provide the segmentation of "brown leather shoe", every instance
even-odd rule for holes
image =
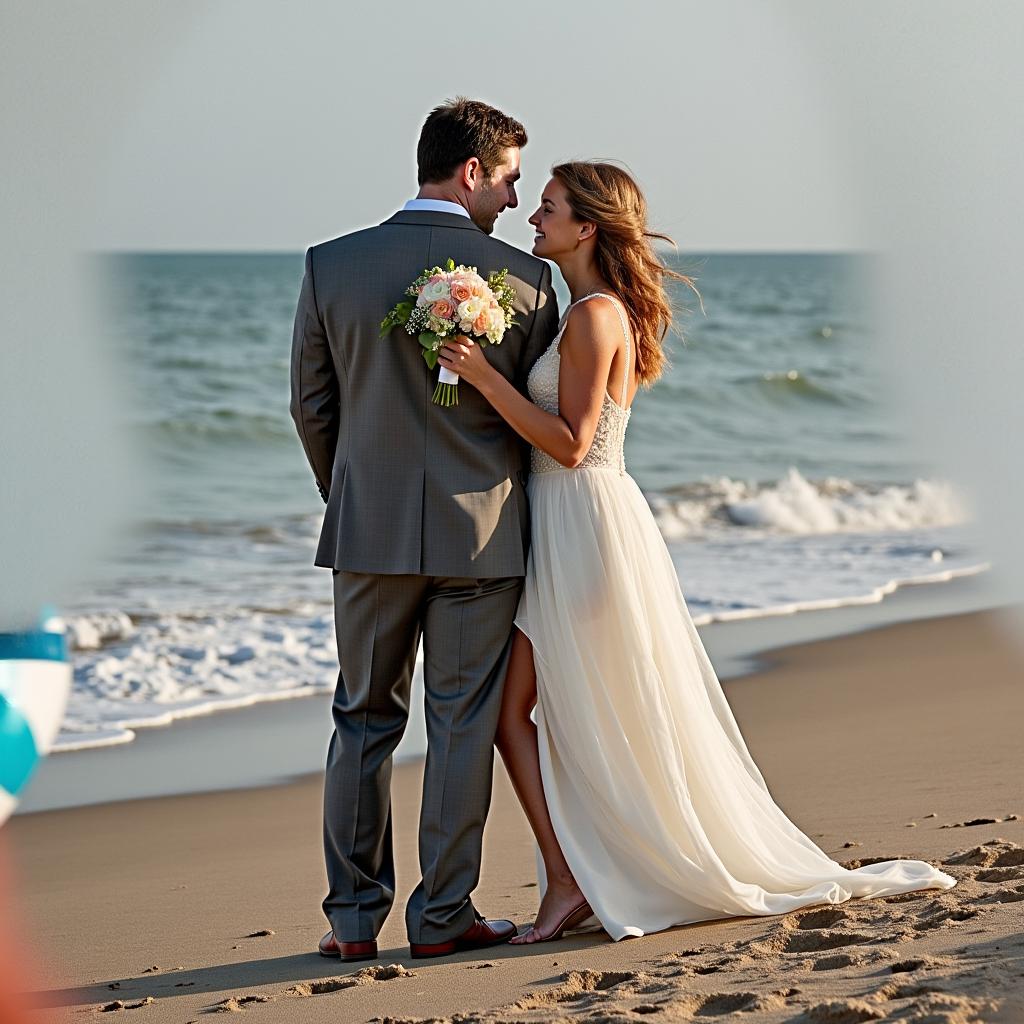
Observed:
[[[343,961],[357,961],[377,958],[378,953],[376,940],[372,940],[353,942],[338,941],[331,930],[319,941],[318,950],[321,956],[334,958],[338,958]]]
[[[412,958],[424,958],[448,955],[459,951],[490,947],[506,942],[516,933],[517,929],[513,922],[504,919],[486,920],[477,912],[475,922],[462,934],[451,940],[439,943],[418,943],[410,942],[410,954]]]

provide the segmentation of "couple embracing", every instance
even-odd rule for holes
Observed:
[[[348,961],[376,958],[376,938],[396,898],[390,791],[392,754],[406,727],[416,651],[422,639],[427,747],[419,831],[420,879],[405,906],[411,957],[432,957],[499,944],[550,941],[571,928],[603,928],[613,940],[713,918],[785,913],[808,905],[955,885],[955,879],[923,861],[893,859],[849,870],[827,856],[777,806],[745,743],[686,607],[675,568],[642,493],[624,467],[624,436],[636,392],[655,383],[666,363],[663,342],[673,317],[665,279],[694,282],[663,265],[652,246],[644,196],[629,173],[610,163],[576,161],[556,165],[529,220],[537,231],[531,255],[491,237],[497,215],[520,204],[516,188],[526,131],[518,121],[485,103],[459,98],[431,111],[417,146],[419,193],[386,222],[308,248],[292,343],[291,412],[326,509],[315,563],[332,569],[339,663],[324,793],[324,844],[329,889],[322,906],[330,927],[319,952]],[[380,339],[381,319],[418,275],[451,259],[487,275],[506,269],[515,320],[496,346],[453,337],[437,350],[437,362],[460,378],[458,405],[434,404],[435,377],[403,331]],[[531,928],[484,917],[470,899],[479,881],[483,830],[490,802],[495,745],[536,836],[541,903]],[[573,299],[559,319],[548,259],[558,265]]]

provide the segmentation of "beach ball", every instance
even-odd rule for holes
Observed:
[[[72,668],[68,658],[65,626],[55,614],[44,614],[38,629],[22,632],[0,633],[0,825],[10,816],[39,761],[51,748],[58,733],[64,715],[72,680]]]

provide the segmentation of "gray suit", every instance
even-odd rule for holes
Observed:
[[[507,266],[516,295],[516,326],[508,330],[500,345],[485,347],[487,359],[525,394],[526,374],[557,332],[557,310],[549,264],[487,235],[468,219],[448,212],[402,211],[381,224],[309,248],[294,326],[291,371],[291,413],[327,510],[314,562],[334,570],[335,615],[340,664],[325,782],[324,837],[329,889],[322,907],[340,941],[375,939],[393,903],[395,883],[391,843],[390,758],[405,728],[416,648],[422,634],[428,744],[419,840],[421,880],[407,903],[406,922],[411,942],[445,942],[466,930],[475,920],[470,894],[479,881],[482,831],[490,801],[494,738],[514,619],[526,566],[530,524],[525,491],[529,449],[471,385],[459,385],[459,405],[446,409],[430,402],[438,371],[428,371],[415,338],[399,328],[379,339],[379,322],[420,272],[449,259],[476,267],[483,276]]]

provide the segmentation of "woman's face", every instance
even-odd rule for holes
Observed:
[[[576,249],[584,224],[574,218],[569,203],[567,190],[558,179],[552,177],[544,188],[538,208],[530,217],[528,222],[535,227],[536,231],[532,252],[536,256],[553,260],[559,255]]]

